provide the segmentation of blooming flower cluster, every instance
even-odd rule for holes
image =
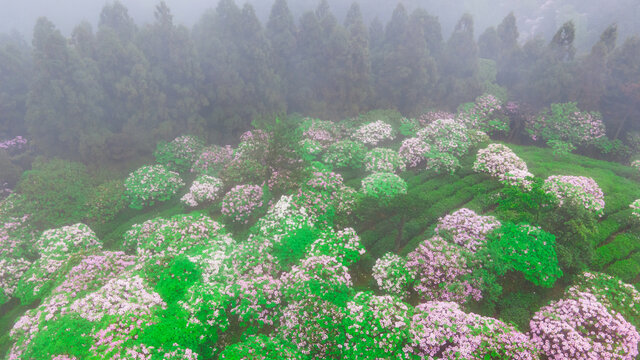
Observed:
[[[540,358],[537,346],[524,334],[519,332],[512,326],[495,319],[471,313],[467,314],[461,310],[458,304],[451,302],[439,302],[434,301],[421,304],[415,308],[415,314],[412,319],[410,328],[411,340],[410,352],[422,359],[454,359],[479,360],[493,358],[503,358],[527,360],[536,360]]]
[[[494,216],[480,216],[470,209],[462,208],[440,219],[435,229],[436,234],[446,239],[449,239],[454,243],[465,248],[467,251],[475,252],[486,243],[486,237],[489,232],[501,226],[501,224]]]
[[[630,204],[630,208],[632,209],[632,214],[638,219],[640,219],[640,199],[637,199]]]
[[[409,331],[413,309],[399,299],[390,295],[376,296],[369,292],[359,292],[354,296],[353,300],[347,303],[346,310],[346,341],[342,348],[343,358],[353,359],[360,358],[369,358],[374,359],[382,358],[409,359],[408,355],[402,351],[409,338]]]
[[[416,269],[408,267],[406,259],[393,253],[387,253],[381,258],[377,259],[375,264],[372,269],[372,275],[380,289],[388,293],[401,297],[406,297],[408,294],[408,290],[415,280],[416,274]]]
[[[282,297],[281,282],[269,275],[262,275],[264,276],[253,278],[239,278],[227,287],[226,291],[233,299],[231,302],[230,314],[237,316],[241,326],[249,326],[257,330],[267,326],[274,326],[277,322],[281,315],[282,310],[280,306]]]
[[[271,134],[262,130],[251,130],[242,134],[240,138],[240,142],[237,148],[237,151],[235,155],[236,158],[242,158],[251,157],[258,160],[263,160],[267,153],[268,153],[269,143],[271,139]]]
[[[222,200],[221,212],[235,222],[240,223],[248,223],[250,217],[255,210],[263,206],[263,191],[261,187],[256,185],[237,185],[226,194]]]
[[[161,165],[155,165],[151,166],[144,166],[130,174],[125,181],[125,195],[130,203],[130,207],[136,209],[141,209],[145,206],[151,206],[157,201],[164,201],[168,200],[176,194],[178,190],[185,185],[178,173],[169,170]]]
[[[36,248],[42,257],[53,257],[60,258],[70,253],[97,248],[101,246],[100,242],[95,233],[85,224],[79,223],[74,225],[66,226],[56,229],[51,229],[44,232],[42,234],[36,242]]]
[[[464,123],[469,129],[476,129],[491,133],[498,132],[507,132],[509,128],[508,118],[502,115],[503,108],[502,101],[493,95],[489,94],[484,94],[476,99],[474,103],[468,104],[458,116],[458,119]]]
[[[329,293],[343,287],[350,287],[352,283],[348,268],[335,258],[327,255],[321,255],[319,256],[310,256],[301,260],[299,264],[293,266],[291,270],[281,276],[285,298],[289,300],[299,300],[307,298],[326,298]]]
[[[219,196],[223,188],[223,185],[221,180],[212,176],[206,175],[201,175],[195,179],[190,188],[188,193],[181,198],[181,201],[188,206],[195,207],[203,203],[216,201]]]
[[[525,126],[531,138],[535,141],[541,139],[545,141],[554,140],[561,140],[576,145],[582,145],[590,142],[605,135],[605,127],[600,113],[594,112],[586,112],[580,111],[575,103],[563,103],[561,104],[552,104],[550,110],[530,119]]]
[[[351,140],[341,140],[329,146],[322,158],[322,161],[337,168],[348,168],[357,169],[361,167],[365,157],[367,150],[362,144]]]
[[[365,249],[361,243],[360,238],[353,228],[346,228],[335,233],[332,231],[313,242],[309,247],[306,253],[310,256],[316,256],[327,255],[335,258],[345,266],[349,266],[358,261],[361,255],[364,255]]]
[[[9,150],[19,150],[23,148],[27,143],[27,139],[21,136],[17,136],[13,138],[8,140],[2,141],[0,141],[0,149]]]
[[[418,121],[420,125],[425,126],[437,120],[442,119],[452,119],[456,116],[454,114],[449,112],[443,111],[431,111],[421,115],[418,117]]]
[[[21,216],[12,214],[16,201],[20,196],[16,194],[12,194],[0,202],[0,257],[24,258],[31,250],[35,241],[35,232],[29,222],[30,214],[25,214]]]
[[[191,168],[191,172],[195,173],[212,175],[215,174],[226,167],[230,163],[233,158],[233,149],[228,145],[224,147],[214,145],[206,148],[201,152]]]
[[[160,143],[154,153],[157,162],[170,170],[180,172],[184,172],[190,169],[198,158],[204,146],[203,142],[199,139],[193,136],[186,135],[175,138],[173,141],[166,143]]]
[[[512,184],[528,184],[526,177],[533,177],[533,174],[529,173],[526,163],[522,160],[509,148],[502,144],[492,143],[487,148],[479,150],[473,168],[476,172],[483,172],[502,181],[506,181]]]
[[[612,313],[591,294],[586,292],[578,294],[575,298],[557,300],[540,309],[534,316],[530,322],[530,329],[531,338],[550,359],[634,359],[638,354],[638,344],[640,340],[640,335],[637,330],[618,313]]]
[[[478,280],[470,278],[472,271],[478,264],[467,250],[460,246],[448,242],[439,236],[435,236],[422,242],[416,249],[407,256],[407,267],[416,274],[414,286],[415,291],[425,300],[442,301],[454,301],[462,304],[471,299],[478,301],[482,298],[482,292]]]
[[[322,150],[332,143],[339,139],[339,131],[336,127],[336,124],[330,121],[307,118],[301,123],[300,127],[303,139],[305,139],[316,143]]]
[[[432,122],[419,131],[417,135],[426,143],[430,145],[433,151],[452,154],[457,157],[466,153],[470,145],[468,133],[468,129],[464,124],[452,119],[439,119]]]
[[[352,138],[366,145],[375,146],[379,144],[384,141],[391,140],[395,137],[393,129],[391,125],[386,123],[381,120],[376,121],[363,125],[357,129]]]
[[[401,194],[407,194],[407,183],[400,177],[392,173],[375,173],[365,177],[362,181],[362,191],[365,195],[379,200],[384,202],[392,199]]]
[[[554,175],[547,178],[544,185],[546,192],[554,195],[557,199],[559,206],[563,206],[565,202],[574,205],[583,207],[590,211],[602,216],[605,205],[604,194],[596,182],[592,178],[580,176],[564,176]]]
[[[397,152],[391,149],[385,148],[374,148],[365,155],[364,163],[365,165],[365,170],[369,172],[380,172],[397,173],[405,170],[405,164],[403,160]]]
[[[429,152],[431,148],[425,141],[417,137],[413,137],[404,140],[398,151],[399,155],[403,160],[407,168],[416,168],[425,161],[425,154]]]
[[[16,289],[18,282],[24,273],[29,269],[31,262],[24,259],[6,258],[0,258],[0,305],[6,303],[13,295]]]

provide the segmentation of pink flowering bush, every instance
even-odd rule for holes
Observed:
[[[350,287],[352,283],[348,268],[335,258],[327,255],[320,255],[318,256],[310,256],[301,260],[299,264],[293,266],[289,272],[283,274],[281,278],[284,290],[285,297],[289,300],[299,300],[308,297],[312,297],[325,298],[334,291]]]
[[[412,137],[404,140],[398,151],[399,155],[403,160],[407,168],[416,168],[420,166],[425,160],[425,154],[430,151],[430,147],[423,139],[416,137]]]
[[[448,153],[456,157],[458,157],[466,153],[471,144],[469,140],[469,130],[464,124],[452,119],[439,119],[432,122],[419,131],[417,135],[426,143],[430,145],[432,151],[436,151],[442,153]]]
[[[640,199],[637,199],[630,204],[630,209],[631,207],[633,216],[635,216],[636,220],[640,219]]]
[[[618,313],[611,312],[591,294],[586,292],[576,294],[575,298],[557,300],[540,309],[534,316],[530,322],[530,334],[532,341],[538,345],[549,359],[634,359],[638,354],[638,344],[640,337],[637,330]]]
[[[335,122],[315,119],[307,118],[302,121],[299,128],[302,133],[303,140],[315,143],[320,149],[324,149],[331,144],[340,139],[340,130]]]
[[[516,330],[513,325],[506,324],[496,319],[471,313],[467,314],[460,309],[460,305],[452,302],[444,302],[430,301],[417,306],[411,322],[410,334],[411,338],[410,352],[422,359],[443,359],[480,360],[497,358],[502,359],[511,359],[534,360],[540,359],[540,352],[535,344],[524,334]]]
[[[601,137],[605,136],[605,128],[600,113],[596,112],[583,112],[579,110],[575,102],[552,104],[549,110],[532,119],[525,124],[526,129],[530,136],[535,141],[540,139],[546,142],[550,140],[560,140],[577,146],[587,144]]]
[[[85,224],[79,223],[74,225],[66,226],[56,229],[51,229],[43,232],[36,242],[35,246],[42,257],[62,257],[67,254],[85,250],[93,249],[101,247],[101,243],[94,232]]]
[[[14,193],[0,201],[0,258],[9,257],[17,259],[24,258],[30,258],[37,254],[34,245],[36,238],[36,231],[32,224],[32,218],[31,214],[25,213],[22,205],[25,201],[25,197]]]
[[[533,177],[533,174],[529,173],[526,163],[522,160],[510,149],[506,146],[501,144],[493,143],[486,148],[478,151],[475,162],[473,166],[474,171],[486,173],[500,181],[505,181],[513,185],[522,184],[527,185],[527,177]]]
[[[580,176],[566,176],[554,175],[547,178],[544,185],[545,192],[554,195],[557,200],[559,206],[565,206],[565,205],[582,207],[600,216],[602,216],[605,205],[603,192],[598,185],[592,178]]]
[[[369,292],[359,292],[346,305],[345,328],[346,341],[342,347],[342,358],[347,359],[367,358],[374,359],[384,358],[403,359],[410,359],[409,355],[403,352],[403,347],[408,343],[411,320],[413,313],[413,309],[398,298],[388,295],[376,296]]]
[[[421,124],[419,125],[425,126],[437,120],[442,119],[452,119],[456,116],[454,114],[449,112],[443,111],[430,111],[419,116],[417,120]]]
[[[263,206],[263,191],[261,187],[256,185],[237,185],[226,194],[223,198],[221,212],[230,218],[233,222],[247,224],[254,211]]]
[[[406,259],[393,253],[387,253],[382,257],[378,259],[372,269],[372,275],[376,282],[379,289],[390,294],[403,298],[407,296],[410,288],[415,280],[416,274],[416,269],[408,266]]]
[[[210,147],[205,148],[198,156],[191,169],[191,173],[205,174],[212,175],[216,174],[227,166],[233,160],[233,149],[228,145],[224,147],[214,145]]]
[[[462,109],[456,118],[465,124],[469,129],[477,129],[490,134],[494,134],[498,133],[505,134],[509,132],[509,118],[504,115],[502,101],[495,96],[490,94],[485,94],[475,99],[475,103],[470,103],[462,105]]]
[[[327,255],[335,258],[345,266],[348,267],[357,262],[365,252],[365,248],[361,243],[360,238],[353,228],[346,228],[335,233],[332,231],[314,241],[311,245],[308,246],[307,253],[310,256],[316,256]]]
[[[18,281],[29,268],[32,263],[24,259],[4,258],[0,258],[0,306],[11,299],[17,287]]]
[[[232,299],[229,314],[237,316],[240,326],[249,328],[251,333],[256,332],[266,326],[275,326],[282,315],[282,309],[280,306],[282,299],[282,292],[280,280],[269,275],[265,275],[255,278],[244,277],[236,279],[234,282],[228,285],[226,291]]]
[[[27,139],[21,136],[17,136],[13,138],[8,140],[0,141],[0,149],[9,150],[19,150],[25,147],[27,143]]]
[[[259,160],[263,160],[267,154],[269,149],[269,142],[271,141],[272,135],[264,130],[255,129],[246,132],[241,135],[240,140],[241,140],[234,155],[235,158],[246,158],[248,157]]]
[[[130,174],[125,181],[125,194],[131,208],[137,209],[141,209],[145,206],[152,206],[157,201],[162,202],[168,200],[175,195],[177,191],[185,185],[178,173],[167,170],[163,165],[154,165],[143,167]]]
[[[204,146],[203,142],[199,139],[193,136],[185,135],[176,138],[170,142],[166,143],[162,142],[158,144],[157,148],[154,154],[157,163],[163,165],[169,170],[179,172],[184,172],[189,170],[197,160]]]
[[[366,171],[371,172],[380,172],[397,173],[405,170],[405,166],[404,162],[398,153],[393,150],[385,148],[374,148],[365,155],[364,162]]]
[[[378,200],[384,203],[389,201],[399,195],[407,193],[407,183],[400,177],[392,173],[375,173],[365,177],[362,181],[362,191],[364,195]]]
[[[349,140],[341,140],[329,146],[322,157],[322,161],[335,167],[336,168],[346,168],[357,169],[361,168],[367,151],[366,147],[359,143]]]
[[[472,272],[479,264],[465,248],[449,243],[440,237],[436,236],[422,242],[419,247],[407,255],[407,268],[416,274],[413,287],[423,300],[438,301],[454,301],[460,303],[464,303],[472,299],[478,302],[482,297],[481,285],[477,279],[471,277]]]
[[[195,179],[190,187],[189,192],[180,199],[185,205],[192,207],[196,207],[204,203],[210,203],[217,200],[223,188],[223,185],[221,180],[212,176],[206,175],[201,175]]]
[[[447,239],[473,253],[486,244],[487,234],[497,228],[502,224],[493,216],[482,216],[467,208],[462,208],[454,212],[439,219],[439,221],[435,229],[435,233],[441,237]]]
[[[392,140],[395,136],[393,129],[391,125],[386,123],[381,120],[362,125],[358,128],[352,138],[366,145],[372,146],[376,146],[381,143],[385,141]]]
[[[179,301],[178,305],[180,309],[186,316],[185,331],[190,334],[199,334],[196,337],[202,345],[210,341],[215,343],[221,334],[227,331],[230,325],[229,318],[227,310],[230,306],[230,298],[225,289],[225,285],[220,283],[209,283],[197,282],[188,289],[184,299]]]

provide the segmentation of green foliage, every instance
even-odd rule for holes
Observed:
[[[624,233],[618,235],[610,242],[596,249],[593,264],[595,269],[602,269],[607,265],[615,261],[624,259],[632,253],[640,250],[640,238],[637,234],[629,233]]]
[[[274,256],[278,259],[278,263],[285,269],[290,269],[292,265],[296,264],[301,258],[305,256],[305,252],[308,246],[321,236],[323,236],[321,232],[315,227],[311,227],[305,224],[300,228],[293,231],[287,234],[278,242],[274,245],[273,252]]]
[[[126,207],[125,196],[124,197],[125,189],[123,182],[118,180],[113,180],[104,183],[94,188],[88,196],[87,204],[88,210],[85,218],[89,223],[96,224],[104,224],[112,220]]]
[[[391,173],[375,173],[368,176],[362,180],[362,190],[365,195],[379,201],[383,204],[386,204],[397,196],[407,193],[407,183],[400,177]]]
[[[633,282],[640,274],[640,252],[636,252],[629,258],[617,261],[607,268],[606,268],[605,272],[611,275],[618,277],[623,281],[628,282]]]
[[[129,202],[129,207],[140,210],[145,206],[153,206],[156,201],[162,202],[168,200],[175,195],[178,190],[185,185],[178,173],[167,170],[163,165],[154,165],[152,166],[143,166],[129,175],[125,182],[125,196]]]
[[[309,358],[297,350],[295,346],[282,339],[275,337],[271,337],[261,334],[250,337],[246,340],[226,347],[220,354],[219,358],[223,360],[235,360],[239,359],[252,360],[278,360],[282,359],[297,360],[303,360]]]
[[[554,196],[546,192],[543,187],[545,181],[540,178],[531,178],[530,189],[525,189],[521,186],[506,183],[501,192],[496,210],[502,219],[515,222],[520,222],[539,223],[544,216],[554,210],[552,206],[555,200]]]
[[[65,315],[55,321],[47,323],[47,327],[36,333],[28,348],[22,356],[31,359],[49,359],[57,355],[65,355],[74,356],[80,359],[88,358],[90,353],[89,350],[96,340],[91,336],[94,326],[94,324],[87,320],[83,319],[76,314]]]
[[[329,146],[322,158],[323,162],[331,165],[337,168],[344,168],[359,169],[362,167],[365,156],[367,152],[367,148],[363,145],[357,142],[350,140],[342,140]]]
[[[185,256],[179,256],[171,261],[170,265],[160,274],[158,282],[156,286],[156,291],[162,296],[163,300],[169,304],[175,303],[183,298],[186,291],[192,284],[201,279],[201,271],[196,264],[191,261]]]
[[[563,274],[558,265],[558,261],[555,249],[555,236],[540,229],[525,223],[516,224],[507,222],[488,236],[487,247],[490,263],[485,265],[492,268],[498,275],[502,276],[508,271],[514,271],[521,272],[527,280],[538,286],[550,288]]]
[[[559,140],[548,140],[547,142],[547,146],[549,146],[552,150],[553,155],[557,157],[566,155],[570,153],[576,149],[576,148],[573,144]]]
[[[91,190],[91,180],[84,165],[56,158],[49,160],[38,158],[33,164],[32,169],[24,173],[17,190],[24,195],[36,226],[40,229],[56,228],[68,224],[77,223],[86,216],[87,208],[87,199]]]

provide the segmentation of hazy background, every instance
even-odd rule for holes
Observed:
[[[474,16],[476,38],[488,27],[497,25],[509,12],[513,11],[518,22],[521,43],[538,34],[548,40],[565,21],[573,20],[576,25],[576,36],[575,45],[578,50],[588,50],[605,28],[613,22],[618,23],[619,39],[624,40],[629,34],[640,33],[640,1],[636,0],[508,0],[359,0],[366,25],[377,16],[385,24],[395,7],[400,1],[410,11],[420,6],[439,18],[444,36],[448,37],[460,16],[466,12]],[[5,33],[17,31],[30,41],[36,19],[41,16],[47,16],[65,35],[69,35],[73,28],[82,21],[87,21],[95,26],[103,5],[114,1],[91,0],[0,0],[3,9],[0,13],[0,32]],[[207,9],[215,8],[218,0],[165,0],[173,14],[175,22],[191,27]],[[140,24],[152,22],[154,8],[160,2],[155,0],[120,0],[128,9],[131,16]],[[235,2],[241,6],[247,2],[253,5],[260,20],[265,23],[274,0],[241,0]],[[303,12],[316,8],[319,0],[289,0],[289,7],[297,20]],[[331,9],[338,19],[342,20],[352,1],[347,0],[330,0]]]

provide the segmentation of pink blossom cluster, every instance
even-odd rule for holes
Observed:
[[[338,140],[339,140],[339,131],[336,127],[336,124],[330,121],[307,118],[303,120],[301,126],[303,138],[317,143],[322,148],[326,148],[330,144]]]
[[[226,291],[232,299],[231,302],[230,314],[238,317],[241,326],[250,326],[260,329],[266,326],[274,326],[281,316],[282,286],[280,280],[269,275],[261,275],[263,276],[253,278],[245,277],[236,279],[234,282],[228,285]]]
[[[402,297],[407,297],[409,288],[415,280],[416,274],[415,268],[408,267],[407,263],[407,259],[393,253],[387,253],[382,257],[378,259],[372,269],[372,276],[375,279],[379,289],[390,294]]]
[[[605,206],[604,195],[597,183],[592,178],[581,176],[568,176],[554,175],[547,178],[544,185],[546,192],[555,196],[559,206],[563,206],[567,202],[580,206],[601,216]]]
[[[367,150],[365,146],[357,142],[350,140],[342,140],[330,145],[322,157],[322,161],[327,164],[330,164],[337,168],[359,168],[361,165]]]
[[[422,242],[417,249],[407,255],[407,267],[416,274],[415,281],[413,287],[422,299],[433,301],[454,301],[462,304],[472,299],[478,302],[482,297],[481,284],[476,280],[469,277],[475,267],[479,265],[465,248],[448,242],[439,236],[435,236]]]
[[[235,156],[236,158],[251,157],[258,159],[263,159],[266,154],[267,154],[271,138],[271,134],[263,130],[255,129],[247,131],[241,135],[239,144]]]
[[[462,311],[458,303],[431,301],[418,305],[415,309],[410,328],[411,344],[408,348],[411,353],[422,359],[453,359],[480,360],[492,358],[499,358],[523,360],[540,360],[540,353],[535,343],[530,340],[526,335],[516,330],[513,325],[506,324],[496,319]]]
[[[575,145],[584,144],[605,136],[605,126],[602,120],[601,114],[597,112],[585,112],[578,109],[575,103],[567,103],[563,104],[551,104],[551,111],[543,112],[539,116],[529,118],[525,126],[531,138],[535,141],[540,138],[546,141],[551,140],[560,140],[568,142]]]
[[[82,223],[49,230],[43,232],[34,245],[42,257],[52,257],[59,258],[71,253],[86,250],[101,248],[101,242],[93,231],[86,225]]]
[[[166,305],[160,296],[151,289],[140,276],[128,274],[128,275],[110,279],[105,285],[98,290],[72,303],[68,310],[78,313],[81,317],[90,321],[100,321],[104,316],[113,315],[122,316],[126,314],[130,314],[139,317],[149,316],[157,309],[166,307]]]
[[[17,136],[13,138],[8,140],[2,141],[0,141],[0,149],[11,150],[19,150],[23,148],[27,143],[27,139],[21,136]]]
[[[217,200],[223,188],[223,185],[221,180],[215,177],[207,175],[201,175],[195,179],[190,187],[189,192],[184,195],[181,199],[182,202],[188,206],[192,207],[196,207],[203,203],[210,203]]]
[[[195,161],[191,169],[191,173],[208,174],[213,174],[225,168],[230,163],[233,158],[233,149],[228,145],[224,147],[214,145],[203,150],[199,155]]]
[[[430,151],[430,147],[425,141],[418,137],[410,138],[404,140],[398,151],[399,155],[403,160],[407,168],[416,168],[425,161],[425,154]]]
[[[436,234],[447,239],[450,237],[452,242],[472,252],[475,252],[486,243],[486,237],[488,233],[497,228],[502,224],[493,216],[482,216],[467,208],[462,208],[454,212],[439,219],[439,221],[435,229]]]
[[[464,124],[453,119],[439,119],[432,122],[419,131],[417,135],[426,143],[430,145],[432,151],[436,151],[442,153],[448,153],[457,157],[466,153],[470,145],[469,130]]]
[[[308,188],[300,188],[294,198],[294,202],[298,208],[303,209],[314,219],[316,219],[320,216],[325,215],[331,206],[337,206],[340,192],[334,192],[318,191]]]
[[[263,206],[263,191],[261,187],[256,185],[237,185],[226,194],[222,200],[221,209],[222,214],[228,216],[232,221],[240,223],[248,223],[251,216],[255,210]]]
[[[276,331],[277,335],[292,342],[300,352],[306,355],[311,359],[316,360],[328,359],[337,353],[339,345],[338,340],[344,334],[340,325],[344,318],[344,313],[338,306],[328,301],[316,298],[302,298],[302,299],[290,302],[284,309],[280,323],[280,327]]]
[[[487,122],[497,115],[503,109],[501,100],[490,94],[484,94],[476,99],[472,107],[466,111],[458,115],[458,119],[466,124],[469,129],[484,129],[488,126]]]
[[[201,140],[193,136],[188,135],[184,135],[176,138],[170,142],[159,146],[155,154],[159,162],[163,165],[175,170],[179,170],[186,167],[186,171],[194,164],[202,150],[203,144]]]
[[[0,206],[0,257],[12,257],[19,258],[21,257],[22,245],[27,245],[29,246],[35,242],[35,236],[34,231],[31,227],[28,222],[31,216],[30,214],[26,214],[21,217],[17,217],[5,214],[3,210],[11,206],[12,200],[16,197],[13,195],[3,200]]]
[[[137,334],[145,327],[153,324],[148,315],[141,317],[136,316],[136,314],[125,314],[116,318],[105,327],[96,331],[93,335],[95,342],[89,350],[92,355],[98,357],[116,359],[124,357],[132,356],[134,349],[125,347],[125,343],[129,340],[137,338]],[[147,349],[142,347],[141,352],[145,355],[151,356],[151,353],[144,354]]]
[[[633,161],[632,161],[630,165],[635,169],[639,171],[640,171],[640,160],[635,160]]]
[[[491,176],[514,185],[518,184],[522,184],[526,186],[530,183],[525,179],[534,175],[528,172],[527,164],[521,159],[509,148],[502,144],[494,143],[489,144],[487,148],[478,150],[476,160],[473,166],[474,171],[487,173]]]
[[[418,117],[418,121],[420,125],[425,126],[439,119],[452,119],[456,116],[454,114],[449,112],[443,111],[431,111],[421,115]]]
[[[317,191],[325,191],[331,193],[338,191],[343,185],[343,177],[338,173],[333,172],[329,171],[313,171],[310,178],[306,183],[307,186]]]
[[[24,259],[6,258],[0,257],[0,305],[1,305],[10,299],[13,295],[16,289],[18,282],[24,273],[28,270],[32,263]]]
[[[273,277],[277,277],[280,273],[280,266],[271,252],[273,245],[271,238],[260,236],[250,236],[248,240],[240,243],[234,248],[230,256],[231,266],[234,278],[248,278],[246,279],[256,278],[267,275]]]
[[[377,121],[365,124],[359,127],[353,135],[353,139],[362,143],[366,145],[375,146],[384,141],[391,140],[395,137],[393,129],[391,125],[382,121],[383,120],[377,120]]]
[[[369,172],[380,172],[397,173],[405,170],[405,164],[399,153],[391,149],[385,148],[374,148],[365,155],[364,163],[365,165],[365,170]]]
[[[184,300],[179,301],[178,305],[187,313],[188,317],[186,331],[203,334],[214,332],[223,332],[227,330],[229,326],[229,322],[228,315],[226,310],[229,306],[229,297],[225,290],[225,285],[218,283],[207,283],[197,282],[187,290]]]
[[[539,346],[549,359],[594,359],[634,359],[638,354],[638,342],[640,342],[640,335],[637,330],[618,313],[611,312],[590,293],[584,292],[574,298],[555,301],[540,309],[534,316],[530,322],[530,337]]]
[[[346,228],[335,233],[332,231],[314,241],[307,249],[307,253],[309,257],[327,255],[335,258],[344,265],[348,267],[359,260],[361,256],[365,254],[365,249],[361,242],[359,237],[353,228]]]
[[[402,350],[409,338],[409,331],[413,309],[396,297],[387,295],[377,296],[369,292],[359,292],[354,296],[353,300],[347,303],[346,310],[346,321],[347,325],[345,330],[346,340],[342,347],[343,358],[368,358],[372,357],[379,358],[410,359]]]
[[[280,239],[290,233],[305,227],[310,228],[314,227],[314,219],[309,215],[304,207],[295,207],[293,196],[289,196],[283,195],[278,201],[270,206],[266,215],[260,218],[256,224],[256,233],[260,235],[271,239],[275,243],[280,241]]]
[[[125,182],[125,195],[130,202],[131,207],[140,209],[145,206],[149,206],[153,205],[155,201],[165,201],[175,195],[179,189],[183,187],[185,184],[177,172],[170,171],[162,165],[154,165],[150,166],[144,166],[129,175]]]
[[[461,167],[459,160],[456,156],[450,153],[442,152],[431,150],[425,156],[426,161],[425,168],[428,171],[432,171],[438,174],[443,173],[447,173],[452,174]]]
[[[630,208],[632,209],[632,214],[638,219],[640,219],[640,199],[637,199],[630,204]]]
[[[312,296],[312,290],[307,287],[311,283],[324,285],[326,289],[339,286],[351,286],[352,283],[348,268],[335,258],[327,255],[321,255],[317,256],[310,256],[301,260],[299,264],[293,266],[289,272],[283,274],[281,278],[286,297],[297,299]]]

